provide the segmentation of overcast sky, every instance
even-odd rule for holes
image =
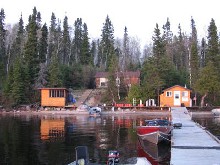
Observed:
[[[138,37],[141,41],[141,43],[147,43],[151,42],[154,29],[158,22],[160,29],[165,22],[168,16],[171,24],[171,29],[175,35],[177,34],[179,22],[181,25],[183,33],[184,32],[190,33],[190,21],[192,16],[195,22],[198,33],[199,36],[207,35],[207,29],[212,18],[214,19],[217,27],[219,27],[220,12],[219,7],[219,0],[1,0],[0,7],[4,9],[6,15],[5,24],[18,22],[21,12],[26,26],[29,15],[32,14],[32,10],[35,5],[37,9],[41,14],[43,23],[47,22],[48,27],[50,23],[51,13],[54,12],[57,19],[61,19],[63,21],[65,14],[68,18],[69,26],[73,27],[74,21],[78,18],[82,18],[82,21],[86,23],[88,27],[88,31],[91,38],[96,37],[100,37],[102,27],[108,14],[110,19],[111,20],[115,30],[115,38],[118,37],[122,38],[125,26],[127,27],[129,36]]]

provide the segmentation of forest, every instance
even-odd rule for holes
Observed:
[[[95,88],[94,76],[96,72],[101,71],[109,72],[109,84],[105,95],[102,100],[109,103],[113,100],[119,102],[131,102],[132,98],[142,99],[143,100],[154,99],[158,102],[158,96],[164,89],[176,85],[187,86],[192,92],[193,106],[203,106],[207,105],[216,106],[220,103],[220,49],[218,32],[215,24],[215,20],[211,19],[207,30],[208,34],[199,40],[197,32],[196,23],[192,16],[190,21],[191,29],[190,35],[183,33],[180,23],[178,27],[178,33],[174,35],[171,29],[171,23],[168,18],[161,27],[156,24],[152,38],[152,44],[147,45],[141,50],[139,40],[129,35],[128,29],[125,25],[124,30],[123,38],[116,38],[114,35],[114,28],[109,15],[103,22],[103,26],[99,38],[91,40],[89,37],[89,30],[86,23],[81,18],[77,18],[73,25],[69,25],[67,15],[62,21],[56,17],[54,12],[51,16],[50,24],[42,23],[41,13],[34,7],[31,14],[29,16],[27,25],[24,25],[22,14],[15,25],[6,24],[5,19],[7,15],[2,7],[0,14],[0,104],[9,107],[14,107],[27,104],[34,104],[38,102],[40,98],[38,88],[47,87],[64,87],[70,89],[76,89]],[[118,97],[117,88],[114,76],[116,72],[133,71],[141,71],[141,82],[140,86],[134,85],[129,88],[120,83],[120,97]]]

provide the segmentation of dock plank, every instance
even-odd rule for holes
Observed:
[[[170,164],[173,165],[182,165],[180,164],[194,165],[198,164],[203,165],[210,165],[214,164],[216,165],[220,165],[220,143],[206,130],[198,124],[192,121],[189,113],[185,107],[174,107],[176,108],[171,108],[172,120],[173,123],[182,123],[182,125],[181,129],[174,129],[173,132],[172,140],[171,145],[171,159]]]

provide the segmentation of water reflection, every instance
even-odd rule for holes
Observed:
[[[118,150],[120,154],[120,162],[123,163],[130,158],[139,156],[140,146],[139,147],[136,131],[136,126],[146,119],[151,119],[158,118],[158,116],[136,115],[117,115],[109,116],[111,115],[102,116],[72,115],[63,116],[55,115],[22,115],[16,114],[4,116],[0,114],[0,164],[19,165],[37,165],[35,164],[43,165],[48,164],[65,165],[75,160],[75,147],[82,145],[88,146],[88,149],[90,158],[90,162],[95,163],[106,164],[108,152],[110,150]],[[165,116],[161,116],[162,119]],[[159,154],[157,153],[153,155]]]

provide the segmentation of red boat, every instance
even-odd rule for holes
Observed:
[[[173,129],[173,127],[170,121],[169,120],[159,119],[156,119],[152,120],[145,120],[145,125],[141,126],[137,126],[137,134],[142,140],[146,140],[152,143],[157,144],[163,141],[171,142],[170,141],[171,137],[171,133]]]

